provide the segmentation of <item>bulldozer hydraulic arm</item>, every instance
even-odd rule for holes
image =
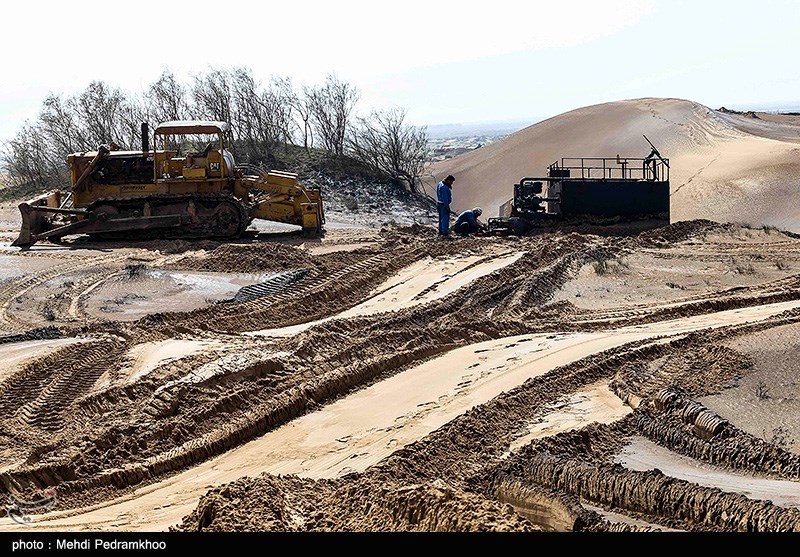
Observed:
[[[270,171],[266,176],[252,177],[246,177],[242,182],[242,186],[248,191],[253,191],[265,192],[252,207],[250,211],[250,217],[292,224],[301,226],[306,235],[319,235],[322,231],[322,227],[325,221],[320,191],[315,188],[308,188],[298,183],[296,174],[277,171]]]

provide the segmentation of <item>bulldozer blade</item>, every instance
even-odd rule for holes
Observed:
[[[107,220],[96,218],[94,214],[90,213],[86,219],[77,221],[55,228],[31,236],[31,244],[36,241],[47,238],[64,236],[74,234],[89,233],[87,234],[114,232],[120,232],[158,228],[178,227],[189,222],[189,217],[184,215],[162,215],[147,217],[116,218]]]
[[[39,214],[29,203],[23,203],[18,206],[20,211],[22,220],[19,236],[11,245],[14,246],[29,246],[36,242],[35,235],[42,232],[42,222],[43,216]]]
[[[63,209],[32,205],[28,203],[21,203],[19,207],[22,218],[22,223],[19,236],[11,245],[22,247],[30,246],[43,239],[74,234],[87,233],[120,232],[153,228],[177,227],[188,223],[190,217],[183,215],[160,215],[148,217],[142,217],[99,219],[95,214],[81,210]],[[85,215],[84,219],[61,225],[55,225],[47,219],[47,213],[61,213]]]

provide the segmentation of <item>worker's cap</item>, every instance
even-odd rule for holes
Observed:
[[[482,214],[482,210],[480,207],[476,207],[472,210],[475,215],[478,216]]]

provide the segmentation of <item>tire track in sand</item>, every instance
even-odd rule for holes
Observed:
[[[456,349],[305,415],[233,450],[160,482],[143,487],[123,497],[82,509],[51,513],[28,525],[25,529],[152,530],[165,529],[179,521],[194,508],[198,500],[210,487],[262,472],[291,473],[314,478],[334,477],[353,471],[363,470],[400,448],[425,436],[476,405],[483,403],[529,379],[593,354],[632,342],[762,320],[800,306],[800,301],[795,300],[591,333],[548,334],[530,334],[489,341]],[[0,529],[17,529],[15,524],[1,523]]]

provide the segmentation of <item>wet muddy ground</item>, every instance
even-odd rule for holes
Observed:
[[[437,238],[432,227],[332,228],[323,239],[309,240],[288,232],[252,234],[235,243],[166,241],[98,244],[79,238],[60,245],[45,243],[24,251],[0,245],[0,490],[21,499],[36,499],[46,487],[57,489],[56,509],[33,515],[24,529],[153,530],[637,530],[800,530],[800,456],[795,355],[800,345],[800,239],[777,231],[693,221],[629,236],[544,232],[525,238]],[[0,529],[21,528],[8,517],[1,517]]]

